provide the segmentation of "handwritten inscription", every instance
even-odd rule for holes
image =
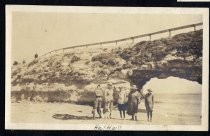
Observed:
[[[96,126],[95,124],[94,130],[120,130],[121,128],[121,126],[119,125],[110,125],[112,124],[108,125],[101,124],[99,125],[98,123]]]

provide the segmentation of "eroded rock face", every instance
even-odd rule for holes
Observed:
[[[202,30],[180,34],[170,38],[164,38],[152,41],[143,41],[136,44],[129,48],[117,48],[113,50],[105,51],[103,49],[95,50],[84,50],[81,52],[74,52],[62,53],[47,57],[47,58],[33,60],[32,62],[12,66],[12,91],[20,92],[26,84],[36,84],[37,88],[37,94],[41,96],[43,101],[49,101],[53,95],[62,95],[58,97],[53,97],[53,101],[74,102],[91,103],[94,99],[93,95],[94,87],[98,84],[104,84],[110,81],[116,81],[112,84],[117,87],[122,85],[121,82],[127,86],[131,83],[137,85],[141,89],[146,82],[155,77],[160,78],[166,78],[170,76],[178,77],[193,81],[196,81],[201,84],[202,82],[202,45],[203,40]],[[15,97],[19,93],[13,93]],[[41,100],[41,98],[37,96],[37,100]],[[29,91],[33,89],[28,89]]]
[[[152,78],[156,77],[161,79],[166,78],[170,76],[178,77],[193,81],[197,81],[198,83],[202,84],[202,50],[203,46],[202,41],[202,30],[198,30],[200,31],[186,33],[177,35],[169,39],[163,39],[157,40],[150,42],[141,42],[135,45],[132,49],[126,50],[120,55],[130,61],[138,67],[132,71],[134,72],[129,77],[133,84],[136,84],[140,88],[142,88],[144,84]],[[125,53],[129,52],[128,55]],[[126,56],[122,55],[126,54]]]
[[[152,78],[156,77],[160,79],[164,79],[170,76],[172,76],[186,79],[192,81],[196,81],[200,84],[202,84],[202,71],[201,67],[197,66],[192,66],[194,67],[188,67],[176,68],[168,69],[170,68],[164,69],[159,69],[141,70],[133,70],[133,74],[130,76],[129,77],[133,84],[135,84],[141,89],[146,83],[148,81]]]

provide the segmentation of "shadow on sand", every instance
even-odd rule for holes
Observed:
[[[79,116],[67,114],[54,114],[52,117],[56,119],[65,120],[73,120],[71,119],[76,120],[94,120],[93,117],[87,116]],[[146,113],[146,110],[144,109],[138,109],[138,112]],[[94,118],[96,119],[99,117]],[[79,112],[81,112],[80,110]],[[113,117],[112,119],[114,119]]]
[[[78,116],[67,114],[56,114],[52,116],[53,118],[63,120],[73,120],[71,119],[78,120],[93,120],[93,118],[92,117],[84,116]]]

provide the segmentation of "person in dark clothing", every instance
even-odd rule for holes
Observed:
[[[132,116],[132,119],[130,120],[136,120],[137,122],[137,117],[138,107],[140,100],[140,93],[136,90],[138,89],[134,84],[131,88],[131,90],[128,96],[128,101],[127,114]]]
[[[148,122],[152,122],[152,115],[154,103],[154,97],[152,93],[152,90],[150,89],[146,90],[149,92],[145,95],[145,105],[147,113]]]

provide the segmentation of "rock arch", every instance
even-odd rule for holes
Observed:
[[[188,67],[183,67],[173,68],[167,67],[163,69],[156,69],[142,70],[138,70],[140,69],[133,70],[132,75],[129,76],[129,78],[132,83],[133,84],[137,85],[140,90],[151,78],[152,78],[156,77],[160,79],[164,79],[170,76],[178,77],[181,78],[186,79],[191,81],[195,81],[199,83],[200,84],[202,84],[202,67],[200,66],[190,66]]]

